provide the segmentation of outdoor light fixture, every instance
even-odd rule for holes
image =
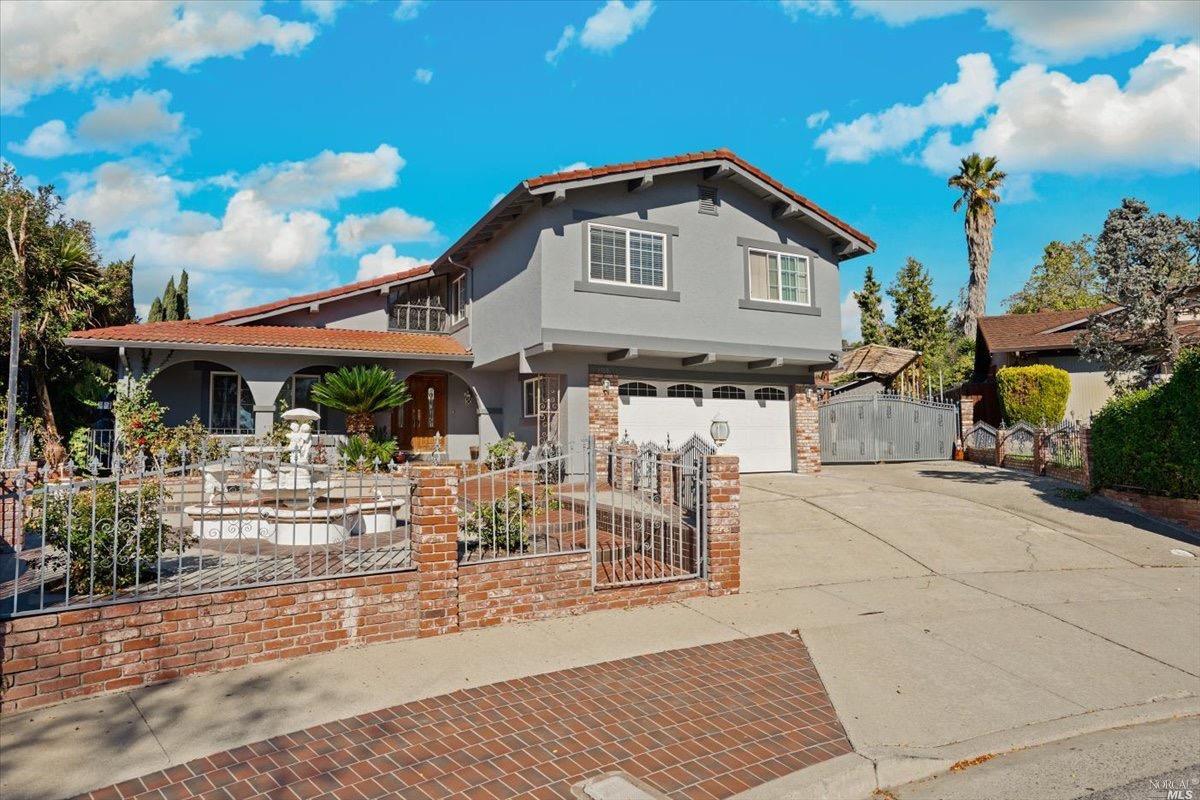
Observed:
[[[611,388],[611,381],[608,377],[603,380],[603,388],[607,393]]]
[[[715,446],[719,449],[728,439],[730,432],[730,426],[723,414],[719,413],[713,419],[710,428],[710,435]]]

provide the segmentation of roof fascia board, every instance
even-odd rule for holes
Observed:
[[[491,208],[473,225],[431,263],[434,269],[448,265],[454,252],[463,247],[498,216],[507,211],[510,205],[520,197],[531,195],[525,183],[519,183]]]
[[[314,301],[303,301],[268,311],[233,318],[214,323],[199,323],[229,326],[236,326],[265,319],[300,310],[307,309],[311,311],[319,310],[320,306],[366,294],[377,293],[381,294],[392,287],[430,278],[432,273],[424,273],[330,296]]]
[[[256,353],[285,355],[289,354],[306,355],[334,355],[375,358],[386,357],[415,360],[438,360],[468,362],[474,361],[472,355],[414,353],[398,353],[390,351],[368,350],[354,350],[335,348],[293,347],[181,342],[158,342],[127,340],[66,337],[62,341],[69,346],[90,347],[120,347],[159,350],[177,350]]]
[[[1039,331],[1038,335],[1055,333],[1063,331],[1086,322],[1092,316],[1091,311],[1087,315],[1079,319],[1051,328],[1041,331]],[[1120,305],[1106,310],[1098,312],[1097,316],[1107,316],[1119,310],[1120,310]]]

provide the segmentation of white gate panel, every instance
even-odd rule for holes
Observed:
[[[788,400],[761,401],[752,399],[690,398],[624,396],[620,398],[619,415],[620,436],[628,435],[633,441],[663,443],[668,435],[673,443],[680,444],[696,432],[708,439],[711,422],[719,412],[730,422],[730,438],[720,451],[739,456],[741,472],[763,472],[788,471],[792,470],[792,427]],[[754,388],[747,388],[747,395],[752,397]]]

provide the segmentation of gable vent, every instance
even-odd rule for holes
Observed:
[[[716,187],[704,186],[699,186],[699,213],[717,216],[719,207],[718,191]]]

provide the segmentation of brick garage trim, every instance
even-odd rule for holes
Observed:
[[[818,474],[821,469],[821,452],[819,432],[818,396],[811,386],[795,385],[792,389],[792,415],[794,454],[794,472],[802,474]]]

